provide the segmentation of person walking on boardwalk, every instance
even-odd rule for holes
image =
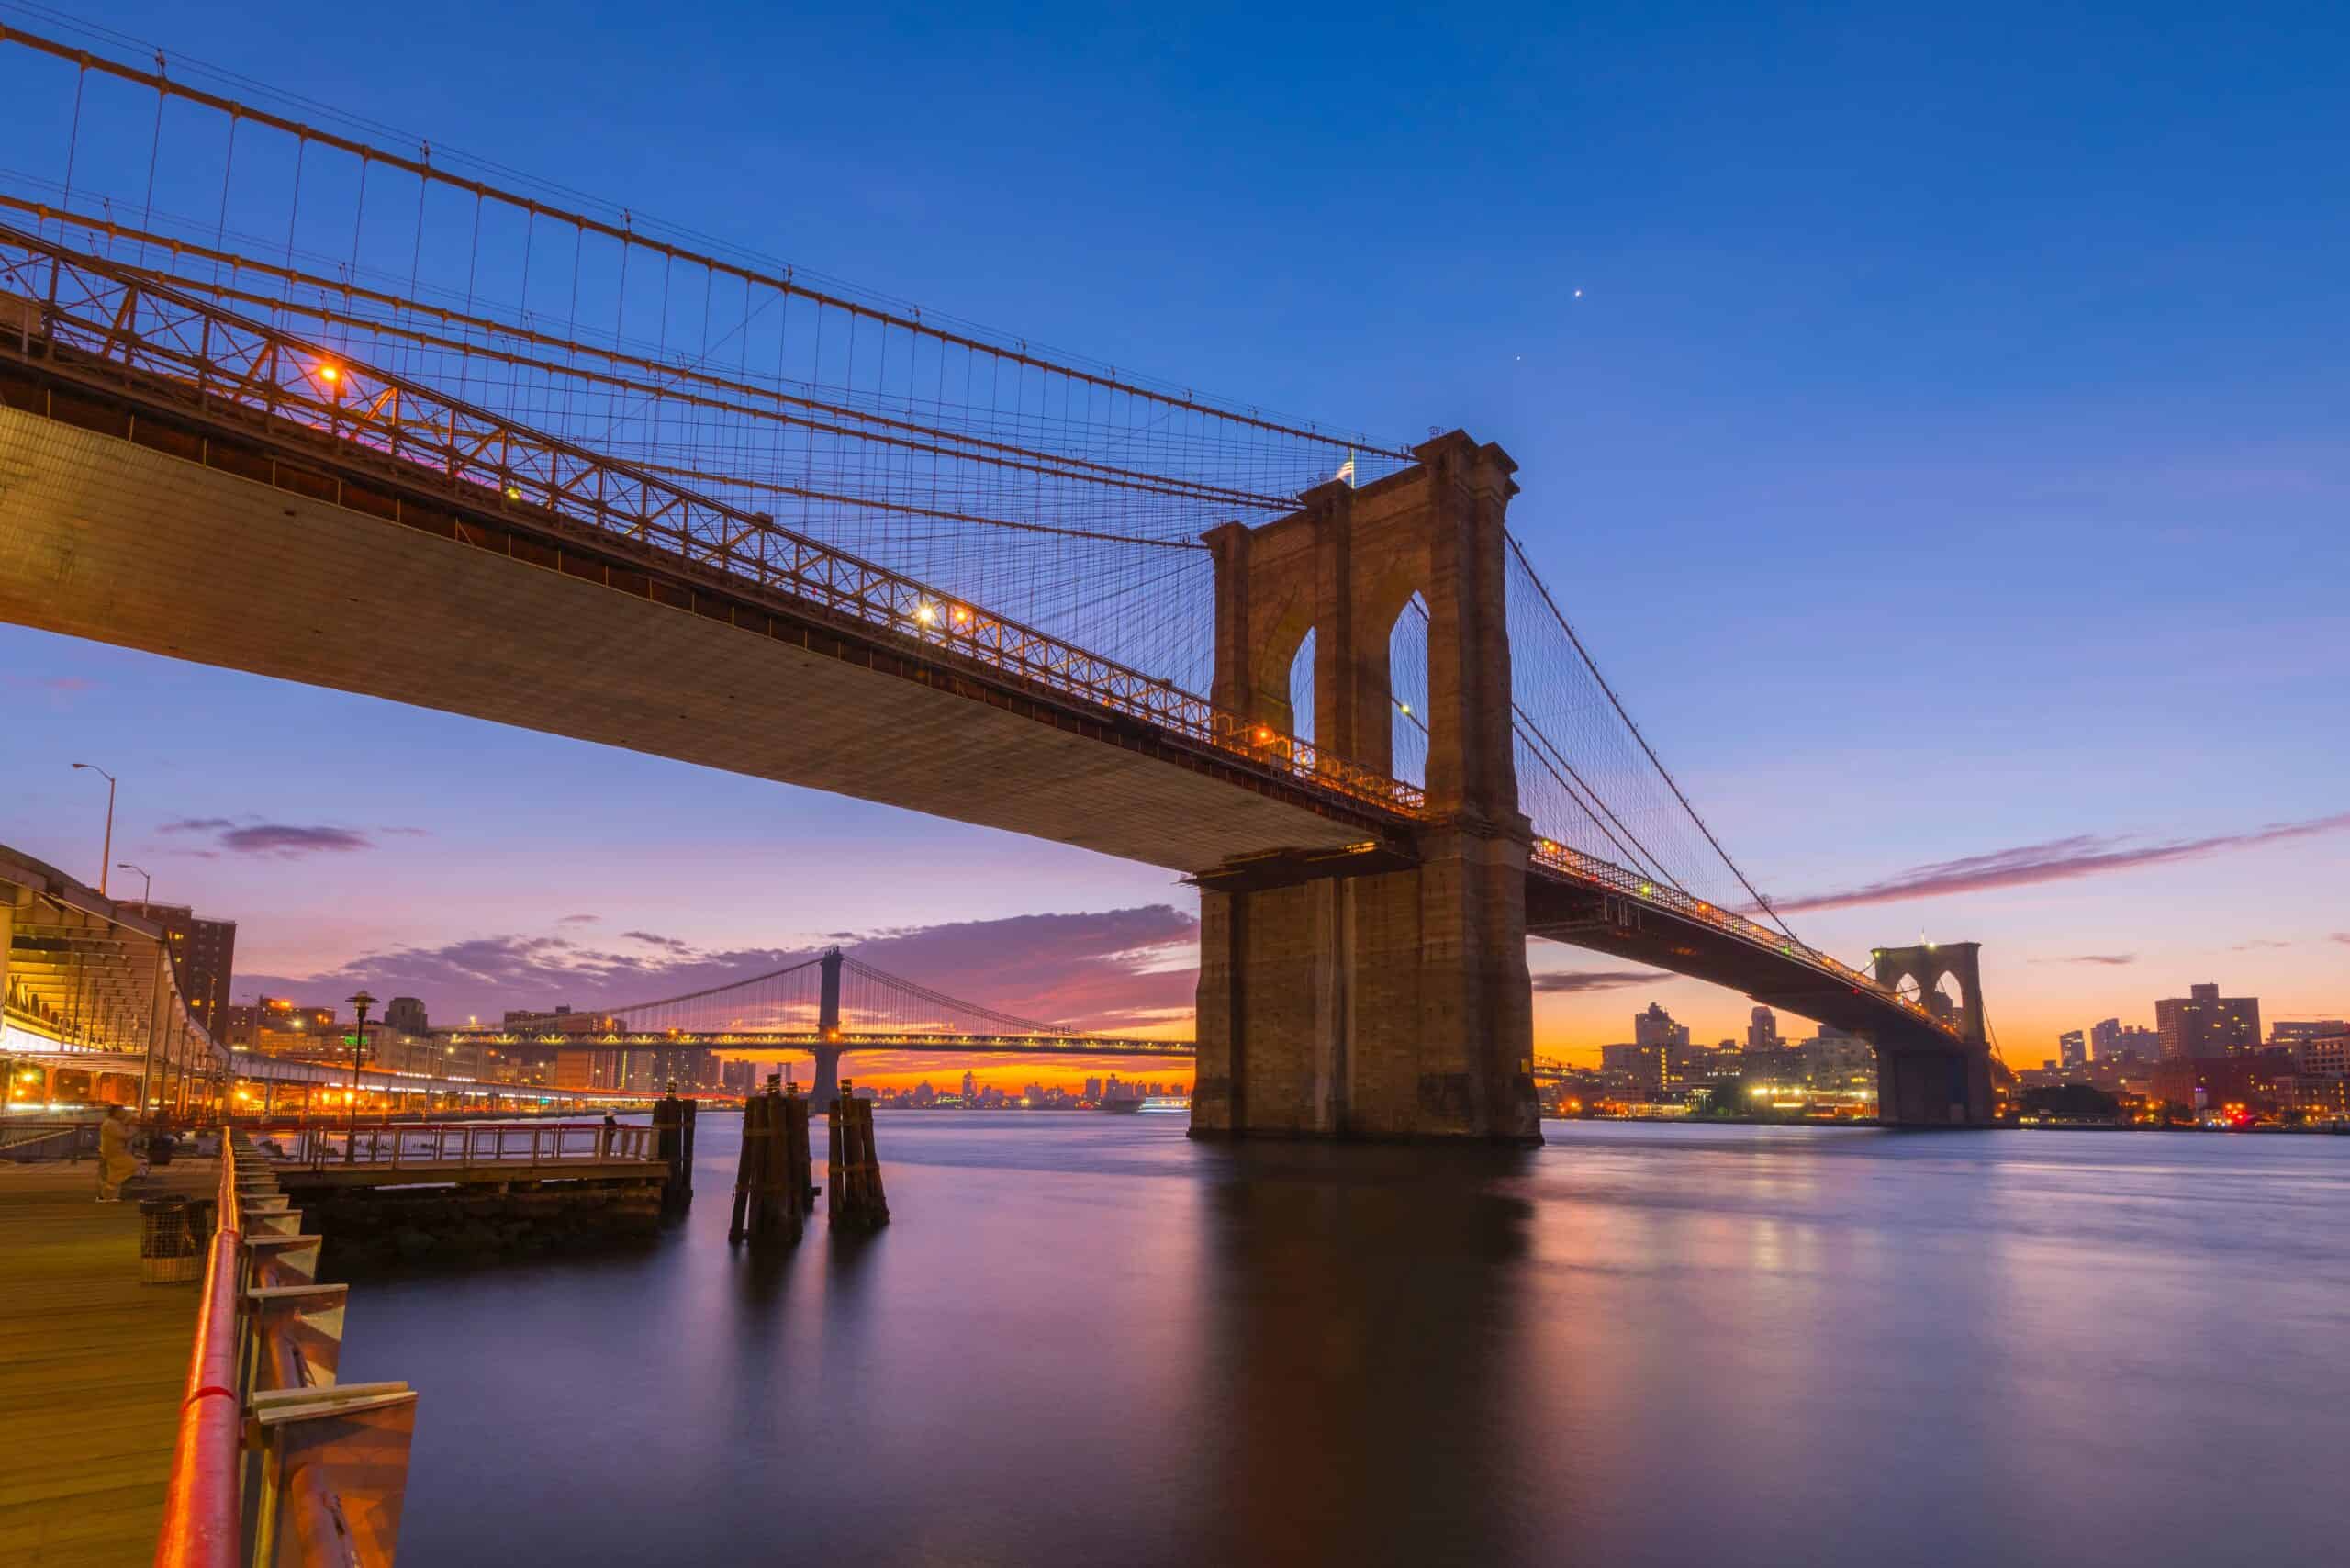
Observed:
[[[112,1105],[99,1126],[98,1203],[119,1202],[121,1186],[136,1171],[136,1161],[130,1151],[132,1124],[120,1105]]]

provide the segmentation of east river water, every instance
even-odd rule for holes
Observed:
[[[2027,1132],[1901,1136],[1855,1129],[1547,1124],[1548,1147],[1520,1156],[1190,1143],[1181,1117],[886,1112],[876,1120],[894,1222],[874,1239],[832,1241],[818,1220],[795,1253],[754,1258],[725,1241],[737,1122],[704,1119],[692,1216],[651,1252],[360,1283],[351,1300],[344,1378],[405,1378],[422,1392],[400,1560],[411,1565],[617,1564],[1839,1563],[2293,1564],[2350,1560],[2350,1138]]]

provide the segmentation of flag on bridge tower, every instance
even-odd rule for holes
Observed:
[[[1348,457],[1336,472],[1334,478],[1338,481],[1342,481],[1353,488],[1356,483],[1356,457],[1353,450],[1349,449]]]

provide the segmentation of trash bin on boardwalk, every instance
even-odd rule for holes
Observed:
[[[200,1278],[199,1260],[189,1227],[188,1199],[183,1195],[140,1200],[141,1280],[148,1283],[189,1282]]]

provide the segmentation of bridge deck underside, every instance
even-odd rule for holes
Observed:
[[[0,407],[0,620],[172,656],[401,701],[856,797],[1191,872],[1237,856],[1358,842],[1367,830],[1278,789],[1241,788],[1209,766],[1170,766],[1158,736],[1110,734],[871,667],[503,555],[16,408]]]
[[[1714,925],[1658,908],[1609,898],[1605,890],[1539,870],[1528,877],[1528,935],[1605,953],[1738,991],[1767,1005],[1870,1037],[1881,1050],[1949,1053],[1955,1040],[1879,991],[1847,984]]]
[[[924,669],[895,650],[828,629],[804,645],[590,582],[572,541],[532,563],[299,492],[341,493],[333,462],[298,451],[292,482],[243,477],[185,457],[185,427],[160,452],[144,430],[173,421],[97,407],[101,395],[84,393],[74,420],[0,405],[0,620],[262,675],[370,695],[878,801],[1193,873],[1258,856],[1337,851],[1392,826],[1281,783],[1257,783],[1140,725],[1070,711],[957,668]],[[1950,1051],[1952,1038],[1891,1002],[1703,922],[1607,895],[1605,889],[1541,869],[1528,875],[1528,932],[1728,986],[1772,1005],[1869,1036],[1884,1049]],[[1,392],[53,411],[55,392],[19,369]],[[230,428],[226,442],[263,440]]]

